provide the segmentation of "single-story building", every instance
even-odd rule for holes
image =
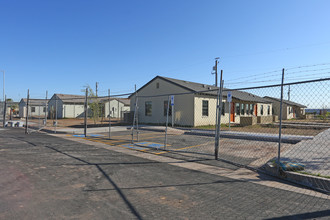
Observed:
[[[55,118],[55,113],[57,112],[57,118],[73,118],[84,117],[84,110],[85,96],[81,95],[60,94],[54,94],[51,98],[48,103],[48,111],[50,118]],[[55,109],[56,105],[57,107],[57,111]]]
[[[169,108],[169,122],[171,123],[173,119],[173,123],[182,126],[192,126],[215,125],[216,119],[216,110],[218,87],[165,77],[157,76],[137,90],[138,117],[139,123],[164,124],[166,120],[168,100],[168,96],[174,94],[173,117],[172,116],[172,108]],[[229,123],[229,120],[234,123],[240,123],[241,118],[246,117],[251,118],[256,123],[258,118],[261,123],[272,122],[272,103],[263,98],[246,92],[232,90],[232,101],[230,106],[226,100],[228,89],[224,89],[222,100],[223,110],[222,112],[221,123]],[[134,111],[136,98],[134,93],[130,96],[131,104],[131,110]]]
[[[48,109],[50,117],[55,118],[55,103],[57,99],[57,118],[75,118],[84,117],[84,110],[85,96],[81,95],[58,94],[54,94],[48,103]],[[130,111],[130,104],[129,99],[121,98],[110,98],[110,117],[115,118],[122,118],[124,112]],[[88,103],[93,102],[97,100],[100,105],[100,113],[101,113],[100,117],[105,117],[109,117],[109,99],[106,97],[100,97],[98,98],[88,98]],[[88,107],[88,115],[91,116],[91,110],[89,104]]]
[[[29,116],[42,116],[44,117],[46,112],[47,115],[46,109],[46,105],[48,101],[49,100],[43,99],[29,99]],[[26,117],[26,111],[27,103],[27,99],[23,98],[19,103],[19,117],[23,118]]]
[[[130,100],[126,98],[111,98],[110,101],[110,114],[109,111],[109,102],[108,98],[102,98],[101,101],[104,107],[104,115],[105,117],[118,118],[123,119],[125,113],[130,111]]]
[[[283,98],[282,109],[283,109],[282,114],[282,119],[285,120],[295,118],[304,118],[305,116],[305,110],[307,107],[307,106],[294,102],[288,100],[284,100]],[[274,114],[278,115],[279,117],[280,113],[280,104],[281,100],[277,98],[267,96],[263,97],[273,103],[273,108]]]

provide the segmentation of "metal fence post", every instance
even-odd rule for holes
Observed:
[[[220,134],[221,120],[222,102],[222,98],[223,82],[222,78],[223,74],[223,70],[221,70],[220,85],[220,87],[218,93],[218,100],[220,100],[216,102],[220,104],[217,107],[217,117],[218,117],[217,119],[215,135],[215,157],[216,161],[218,159],[219,145]]]
[[[167,136],[168,122],[169,110],[170,96],[168,96],[167,107],[167,115],[166,120],[165,135],[164,148],[166,151],[167,140]]]
[[[87,105],[88,97],[87,99],[88,93],[88,88],[86,88],[85,96],[84,111],[84,136],[87,137]]]
[[[281,94],[280,111],[280,118],[279,129],[279,133],[278,150],[278,157],[277,161],[278,165],[278,175],[280,175],[280,161],[281,157],[280,159],[281,147],[281,136],[282,120],[282,116],[283,108],[282,110],[283,102],[283,92],[284,76],[284,67],[282,70],[282,75],[281,90]]]
[[[47,102],[48,95],[48,91],[46,91],[45,107],[45,120],[44,125],[47,126],[47,122],[48,108],[48,100]]]
[[[57,97],[55,94],[55,126],[54,133],[56,133],[57,125]]]
[[[25,130],[25,134],[28,134],[28,121],[29,107],[29,88],[27,94],[27,98],[26,113],[26,119]]]
[[[38,106],[38,130],[42,129],[41,128],[41,124],[40,121],[41,123],[40,118],[41,114],[40,116],[40,110],[41,106]]]
[[[7,101],[6,94],[5,96],[4,103],[3,118],[3,127],[5,127],[6,123],[6,115]]]
[[[110,94],[110,89],[108,89],[108,97],[109,105],[108,103],[109,113],[109,139],[111,139],[111,123],[110,110],[111,106],[110,101],[111,101]]]
[[[132,136],[131,142],[133,145],[134,141],[134,128],[136,125],[137,129],[137,142],[138,140],[138,122],[137,118],[138,112],[137,113],[138,109],[137,102],[138,100],[136,88],[136,84],[135,87],[135,105],[134,110],[133,123],[131,131],[132,130],[131,136]]]

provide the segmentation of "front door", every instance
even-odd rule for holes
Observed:
[[[231,105],[230,109],[231,108],[230,120],[231,122],[235,122],[235,103],[232,102]]]
[[[257,116],[257,104],[255,104],[254,111],[254,115]]]

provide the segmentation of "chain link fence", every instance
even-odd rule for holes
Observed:
[[[42,130],[47,132],[71,134],[91,140],[105,143],[112,146],[117,146],[190,161],[218,161],[227,163],[284,178],[316,188],[320,190],[329,192],[330,114],[328,107],[330,103],[330,79],[323,79],[249,88],[235,89],[222,88],[184,81],[170,81],[154,80],[134,93],[117,95],[110,95],[110,91],[102,96],[97,96],[86,89],[85,95],[75,95],[55,94],[48,99],[35,99],[29,95],[19,103],[19,120],[7,126],[25,126],[26,133]]]

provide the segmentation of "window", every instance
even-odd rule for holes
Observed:
[[[263,115],[263,105],[261,105],[261,115]]]
[[[236,103],[236,114],[239,115],[240,115],[240,103]]]
[[[270,115],[270,105],[268,105],[267,114]]]
[[[31,107],[31,112],[35,113],[33,112],[35,112],[35,107]]]
[[[208,116],[208,112],[209,114],[208,109],[208,100],[203,100],[202,103],[202,116]]]
[[[221,114],[224,115],[225,115],[225,102],[222,102],[222,110]]]
[[[159,82],[156,83],[156,87],[158,90],[159,86]]]
[[[152,116],[152,101],[146,101],[145,104],[145,116]]]
[[[46,112],[46,107],[43,107],[43,112]]]
[[[245,107],[246,107],[245,110],[247,115],[249,115],[249,104],[246,104]]]
[[[241,115],[244,115],[244,104],[242,102],[241,107]]]
[[[168,100],[164,101],[164,116],[167,116],[168,101],[166,101]],[[169,106],[169,114],[168,115],[171,116],[172,114],[172,106]]]
[[[250,104],[250,114],[253,115],[254,105],[255,104]]]

